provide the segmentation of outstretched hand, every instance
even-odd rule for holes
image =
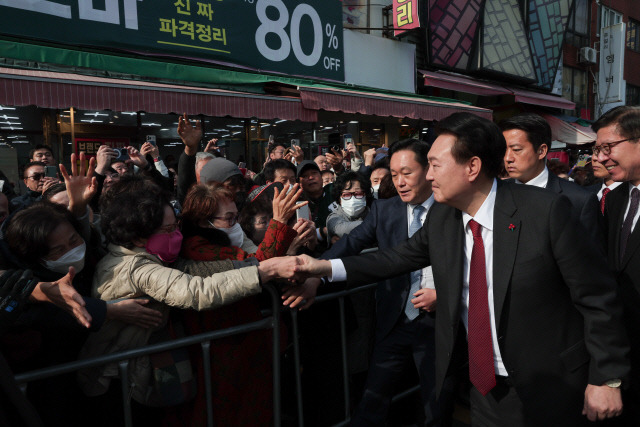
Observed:
[[[72,283],[75,273],[74,267],[69,267],[69,273],[57,281],[51,283],[47,282],[40,282],[36,288],[39,292],[34,291],[32,294],[35,300],[51,302],[74,316],[77,321],[84,327],[89,328],[91,324],[92,318],[85,307],[86,304],[82,296],[77,292]]]
[[[185,153],[189,155],[195,155],[198,150],[198,146],[202,137],[202,126],[199,120],[195,120],[195,125],[192,125],[186,113],[180,116],[177,130],[180,137],[185,146]]]
[[[283,301],[283,305],[292,308],[298,308],[300,311],[310,307],[314,303],[318,288],[321,284],[321,280],[316,278],[308,278],[305,282],[298,286],[289,286],[284,289],[284,293],[281,297]]]
[[[135,299],[128,299],[107,305],[107,314],[108,318],[114,319],[137,326],[144,328],[154,328],[160,326],[164,317],[161,312],[153,309],[144,307],[150,302],[150,299]]]
[[[88,169],[86,166],[86,157],[84,152],[80,152],[79,160],[80,166],[80,170],[78,173],[78,167],[75,153],[71,154],[71,175],[69,175],[63,164],[59,165],[60,171],[64,179],[69,200],[69,210],[78,217],[85,215],[87,207],[90,201],[96,193],[98,188],[97,180],[93,175],[95,168],[95,158],[90,159]]]

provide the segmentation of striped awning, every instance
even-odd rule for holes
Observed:
[[[387,94],[328,88],[305,87],[299,86],[300,97],[305,108],[315,110],[338,111],[346,113],[358,113],[368,115],[429,120],[440,120],[455,112],[471,112],[492,121],[492,110],[451,102],[446,102],[410,97],[405,97],[394,94]]]
[[[150,113],[186,113],[190,115],[204,114],[210,116],[248,118],[299,120],[311,122],[317,121],[317,111],[305,107],[299,98],[252,94],[216,89],[201,88],[139,81],[105,78],[68,73],[4,68],[0,67],[0,104],[4,105],[21,106],[34,105],[45,108],[65,109],[71,107],[88,110],[143,111]]]

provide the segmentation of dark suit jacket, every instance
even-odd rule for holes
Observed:
[[[374,202],[369,213],[361,224],[340,240],[322,255],[321,259],[330,259],[359,254],[362,250],[377,245],[380,250],[391,248],[407,240],[408,236],[408,229],[406,203],[398,196],[388,199],[378,200]],[[379,341],[390,332],[404,311],[410,288],[410,276],[408,273],[380,282],[376,291],[376,310],[377,320],[376,337]]]
[[[498,340],[504,364],[524,405],[525,415],[537,425],[574,425],[585,420],[581,413],[586,382],[599,385],[612,378],[626,378],[629,369],[627,340],[622,329],[622,310],[617,297],[615,279],[607,267],[602,251],[585,234],[573,216],[567,214],[572,207],[567,199],[535,187],[499,182],[495,204],[493,240],[494,250],[493,289]],[[458,352],[455,339],[462,328],[460,316],[464,258],[464,231],[461,211],[445,205],[434,204],[422,229],[405,243],[391,249],[343,259],[349,283],[365,283],[401,274],[431,264],[438,294],[438,309],[436,313],[436,390],[440,391],[448,371],[458,368],[451,363]]]
[[[607,244],[609,265],[616,275],[618,282],[619,290],[624,307],[624,322],[628,332],[631,344],[632,376],[632,385],[640,390],[640,246],[640,226],[636,225],[627,243],[624,258],[620,260],[619,246],[620,242],[620,233],[624,219],[625,210],[629,200],[629,183],[625,182],[610,192],[607,196],[605,207],[605,220],[607,232]]]
[[[602,223],[599,215],[600,211],[599,202],[595,193],[591,192],[577,184],[560,178],[550,171],[547,183],[546,188],[558,194],[565,195],[570,201],[572,205],[572,212],[580,221],[585,228],[588,234],[597,242],[602,241]]]

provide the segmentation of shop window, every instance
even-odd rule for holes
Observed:
[[[626,105],[635,106],[639,106],[640,104],[640,87],[627,84],[626,87]]]
[[[566,35],[566,43],[580,48],[581,47],[589,46],[589,9],[588,0],[576,0],[574,3],[574,8],[569,20],[568,23]]]
[[[574,115],[580,116],[580,111],[587,108],[587,84],[588,80],[586,71],[566,66],[565,63],[563,70],[563,97],[572,101],[576,104],[575,110],[568,112]]]
[[[640,52],[640,22],[639,22],[630,18],[627,24],[627,28],[626,47],[637,52]]]

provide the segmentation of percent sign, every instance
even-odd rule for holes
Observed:
[[[335,30],[336,26],[331,24],[327,23],[325,28],[325,32],[326,34],[329,38],[328,46],[329,48],[333,47],[335,49],[339,48],[338,47],[338,38],[335,34]]]

